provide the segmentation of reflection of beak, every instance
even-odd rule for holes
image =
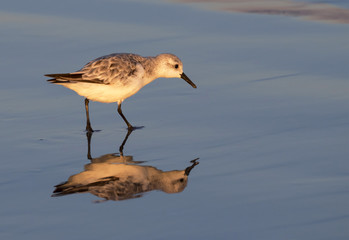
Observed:
[[[193,88],[197,88],[195,84],[188,78],[190,77],[187,77],[184,73],[184,72],[179,76],[183,79],[193,87]]]
[[[198,164],[200,163],[195,161],[199,159],[198,157],[197,159],[190,161],[194,163],[193,164],[185,169],[185,173],[183,173],[187,176],[188,176],[191,170]]]

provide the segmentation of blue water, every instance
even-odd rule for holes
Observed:
[[[0,63],[1,77],[0,100],[1,151],[0,190],[2,194],[0,212],[0,239],[94,239],[101,238],[134,239],[310,239],[348,239],[348,156],[349,124],[348,89],[349,31],[348,24],[280,15],[249,14],[217,10],[213,7],[198,3],[122,1],[67,1],[51,2],[37,0],[29,2],[3,1],[0,13]],[[192,164],[191,160],[198,158],[199,164],[193,168],[183,191],[170,194],[158,189],[142,193],[140,197],[117,201],[104,199],[88,192],[56,197],[51,197],[55,185],[67,181],[69,177],[84,171],[84,167],[89,164],[83,98],[68,89],[46,83],[44,74],[75,71],[92,59],[113,52],[133,52],[149,57],[166,51],[178,55],[184,63],[184,71],[199,88],[193,89],[181,79],[158,79],[123,103],[123,112],[132,124],[146,127],[132,132],[123,148],[123,155],[135,161],[128,164],[154,169],[160,172],[183,170]],[[91,158],[96,159],[108,154],[117,158],[120,154],[119,149],[127,133],[126,126],[116,111],[116,105],[90,102],[91,126],[101,131],[93,133],[90,146]],[[344,1],[333,1],[333,6],[349,12]]]

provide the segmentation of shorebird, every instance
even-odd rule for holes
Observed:
[[[90,163],[85,165],[83,171],[69,177],[67,181],[60,184],[56,185],[52,197],[61,196],[72,194],[89,192],[106,200],[112,200],[116,201],[142,197],[144,193],[156,190],[159,190],[168,193],[177,193],[181,192],[186,188],[189,174],[194,167],[199,163],[197,158],[191,161],[191,165],[182,170],[163,171],[151,166],[143,166],[131,164],[107,162]]]
[[[141,88],[158,78],[182,78],[194,88],[197,86],[187,77],[183,71],[183,65],[180,59],[175,55],[167,53],[158,55],[154,57],[143,57],[137,54],[125,53],[115,53],[109,55],[103,56],[91,61],[78,71],[70,73],[46,74],[45,76],[53,78],[46,81],[54,84],[61,85],[74,91],[85,98],[86,122],[86,131],[93,132],[90,121],[89,114],[89,100],[107,103],[117,102],[118,106],[117,111],[125,122],[129,130],[133,130],[137,128],[130,124],[122,112],[121,105],[124,100],[138,92]]]

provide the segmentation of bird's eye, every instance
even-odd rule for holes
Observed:
[[[174,67],[177,69],[179,66],[177,63]]]

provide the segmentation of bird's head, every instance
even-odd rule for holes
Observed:
[[[183,79],[194,88],[196,88],[196,85],[184,74],[183,69],[183,65],[180,59],[176,56],[175,55],[166,53],[167,54],[161,54],[155,57],[156,61],[157,61],[158,65],[157,71],[160,77],[169,78],[181,78]]]

